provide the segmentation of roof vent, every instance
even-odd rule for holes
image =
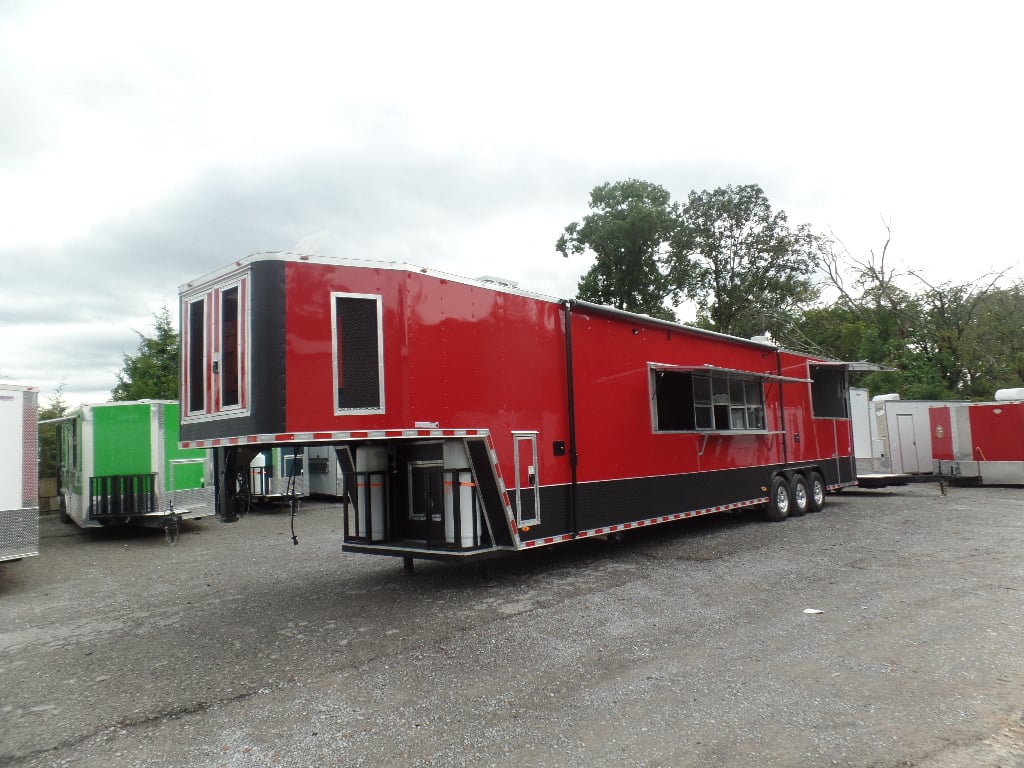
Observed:
[[[518,288],[518,283],[510,279],[489,275],[485,275],[477,278],[480,282],[498,285],[509,288]]]

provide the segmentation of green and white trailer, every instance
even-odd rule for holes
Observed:
[[[4,384],[0,384],[0,562],[17,560],[39,554],[38,465],[38,388]]]
[[[179,447],[179,402],[164,400],[139,401],[84,405],[57,421],[58,471],[62,520],[86,527],[119,526],[132,524],[163,527],[176,533],[181,520],[214,515],[214,486],[209,451],[202,449],[183,449]]]

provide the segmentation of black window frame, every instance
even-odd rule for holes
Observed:
[[[675,370],[653,366],[650,370],[652,415],[652,428],[655,433],[707,433],[711,432],[762,433],[766,430],[764,380],[756,375],[716,371]]]
[[[207,386],[206,365],[207,355],[206,344],[207,304],[206,295],[194,299],[186,300],[188,311],[188,333],[185,341],[187,348],[188,373],[185,381],[187,388],[187,407],[186,414],[202,414],[207,412]]]

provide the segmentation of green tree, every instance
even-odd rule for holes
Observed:
[[[872,250],[866,258],[853,257],[845,247],[824,250],[820,266],[837,294],[834,306],[806,311],[785,339],[805,339],[809,345],[840,359],[870,361],[894,368],[889,371],[854,375],[853,382],[876,393],[896,392],[906,399],[937,399],[990,398],[998,386],[1015,386],[1024,370],[1024,356],[1019,331],[1024,325],[1024,299],[1017,289],[1002,290],[995,287],[1005,273],[990,274],[965,283],[930,284],[920,273],[896,271],[888,260],[892,234],[886,222],[886,240],[880,250]],[[897,283],[913,280],[921,286],[911,292]]]
[[[801,308],[808,306],[820,295],[812,275],[825,241],[806,225],[790,228],[784,211],[773,211],[767,197],[757,184],[721,187],[711,191],[691,192],[681,215],[681,224],[675,235],[668,271],[675,300],[690,299],[697,303],[697,324],[710,330],[747,337],[767,332],[775,335],[790,324]]]
[[[674,313],[664,304],[670,290],[661,262],[669,251],[671,240],[678,225],[679,206],[672,202],[669,192],[659,185],[634,179],[596,186],[591,193],[589,206],[592,212],[579,221],[568,224],[555,247],[564,256],[593,252],[596,261],[578,282],[578,298],[664,319],[674,319]]]
[[[51,478],[56,476],[56,430],[54,425],[41,425],[38,432],[39,452],[39,478]],[[39,421],[61,418],[67,413],[68,407],[64,399],[64,391],[65,383],[63,379],[51,396],[47,405],[39,409],[38,416]]]
[[[169,309],[165,306],[154,314],[154,336],[148,336],[136,331],[140,339],[138,350],[136,355],[125,354],[123,358],[124,368],[116,373],[117,383],[110,394],[113,401],[123,401],[145,399],[178,399],[179,385],[179,337],[173,326]]]
[[[968,397],[991,399],[996,389],[1024,386],[1024,286],[1018,283],[1008,289],[978,290],[971,303],[970,322],[965,323],[957,339],[958,363],[962,378],[962,390]]]

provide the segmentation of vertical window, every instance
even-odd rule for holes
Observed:
[[[250,377],[248,308],[250,299],[249,275],[236,273],[213,285],[206,285],[182,297],[182,419],[193,420],[208,418],[244,416],[248,414]]]
[[[221,406],[237,406],[239,402],[239,383],[238,314],[239,304],[238,300],[239,288],[235,286],[221,293],[221,375]]]
[[[348,294],[333,294],[334,367],[336,399],[335,411],[374,413],[383,412],[383,402],[381,304],[380,297]]]
[[[188,310],[188,412],[201,412],[205,410],[205,379],[204,372],[205,350],[204,340],[205,328],[205,300],[190,302]]]

